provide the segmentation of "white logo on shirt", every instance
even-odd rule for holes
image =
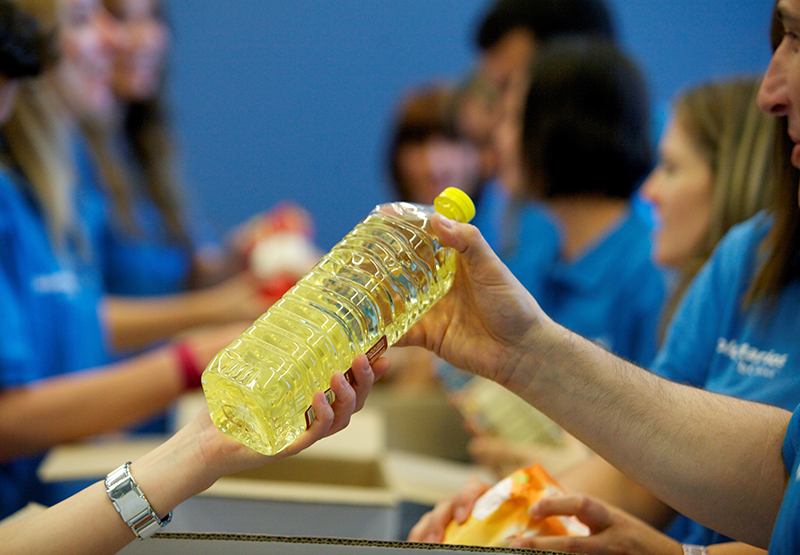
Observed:
[[[42,274],[35,276],[32,280],[32,288],[36,293],[43,294],[63,294],[70,297],[76,294],[79,289],[79,282],[75,273],[67,270],[62,270],[49,274]]]
[[[743,375],[752,376],[759,376],[773,379],[788,360],[788,353],[781,354],[771,350],[767,351],[759,350],[748,343],[737,343],[735,339],[729,341],[723,338],[718,338],[717,353],[729,357],[737,366],[737,372]]]

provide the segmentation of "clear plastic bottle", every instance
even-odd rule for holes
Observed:
[[[366,353],[373,361],[407,331],[413,323],[449,290],[454,278],[455,260],[453,250],[440,245],[429,224],[434,207],[405,203],[391,203],[378,206],[322,259],[318,264],[236,340],[223,350],[210,362],[203,375],[202,382],[212,419],[221,431],[261,453],[274,454],[291,444],[314,418],[309,406],[316,391],[327,390],[334,371],[346,372],[357,354]],[[449,187],[435,200],[435,210],[452,219],[467,222],[474,216],[474,206],[466,193]]]

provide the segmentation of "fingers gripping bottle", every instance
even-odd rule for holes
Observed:
[[[204,372],[202,382],[212,419],[221,431],[261,453],[273,455],[291,444],[308,426],[314,417],[309,407],[316,391],[327,390],[334,371],[346,372],[357,354],[366,353],[373,361],[408,330],[414,322],[448,291],[454,279],[455,259],[453,250],[440,245],[430,225],[434,207],[405,203],[390,203],[378,206],[341,241],[307,274],[236,340],[216,355]],[[466,194],[456,188],[447,188],[434,202],[435,210],[452,219],[467,223],[474,215],[474,205]]]

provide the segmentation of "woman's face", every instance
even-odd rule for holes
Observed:
[[[443,137],[433,136],[421,143],[409,143],[401,146],[398,151],[398,162],[401,178],[405,180],[412,195],[411,201],[431,205],[438,194],[448,187],[456,187],[469,194],[473,194],[479,177],[479,155],[477,149],[468,142],[456,141]]]
[[[788,117],[788,134],[794,145],[791,157],[792,165],[800,170],[800,0],[778,0],[777,5],[777,12],[783,28],[783,38],[774,52],[760,89],[758,99],[759,106],[763,111],[775,115]]]
[[[673,116],[659,144],[659,163],[648,177],[641,190],[641,194],[653,204],[657,212],[659,221],[653,247],[653,258],[659,264],[670,267],[676,267],[686,261],[699,245],[710,224],[714,178],[711,166],[678,119]]]
[[[59,41],[61,58],[56,70],[59,87],[69,108],[78,116],[105,113],[113,104],[110,86],[112,56],[118,44],[117,30],[114,21],[97,0],[55,0],[57,8]]]
[[[112,80],[112,86],[115,94],[126,101],[142,101],[155,97],[160,85],[165,54],[169,44],[169,32],[158,11],[158,0],[115,0],[111,12],[118,22],[121,36],[121,44],[114,61]]]

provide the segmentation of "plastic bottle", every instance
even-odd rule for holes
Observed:
[[[373,361],[407,331],[415,321],[449,290],[454,278],[455,260],[453,250],[440,245],[429,224],[434,207],[405,203],[390,203],[378,206],[322,259],[318,264],[236,340],[223,350],[210,362],[203,375],[202,382],[212,419],[221,431],[261,453],[274,454],[291,444],[307,427],[314,417],[309,405],[315,392],[327,389],[334,371],[347,371],[356,355],[364,352]],[[467,222],[474,216],[474,206],[466,193],[449,187],[435,199],[435,210],[452,219]]]

